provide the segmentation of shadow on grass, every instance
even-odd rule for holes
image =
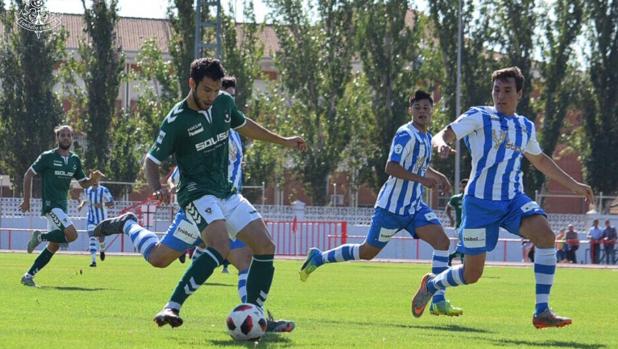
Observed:
[[[45,290],[49,290],[70,291],[82,291],[89,292],[104,291],[113,290],[115,289],[103,288],[88,288],[84,287],[66,286],[41,286],[38,288]]]
[[[323,323],[341,324],[343,323],[351,325],[362,326],[370,326],[374,327],[376,326],[383,327],[411,329],[415,329],[433,331],[461,332],[464,333],[494,333],[485,329],[470,327],[462,326],[454,324],[442,325],[415,325],[411,324],[391,323],[384,323],[362,322],[348,321],[336,320],[338,321],[330,320],[319,320]]]
[[[238,286],[236,284],[220,283],[215,283],[207,282],[203,285],[207,286],[211,286],[228,287],[234,287]]]
[[[287,338],[285,334],[278,335],[278,334],[269,333],[261,338],[259,342],[247,341],[236,341],[231,338],[228,340],[215,340],[209,341],[213,346],[220,347],[233,347],[256,348],[268,348],[270,345],[277,344],[278,347],[282,344],[286,346],[293,346],[293,341]]]
[[[596,349],[607,348],[607,346],[603,344],[591,344],[575,342],[567,341],[557,341],[553,340],[541,341],[536,341],[514,340],[502,339],[504,340],[488,340],[497,345],[512,345],[530,347],[559,347],[581,349]]]

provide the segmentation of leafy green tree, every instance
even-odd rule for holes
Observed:
[[[353,19],[354,9],[349,1],[327,0],[318,0],[316,9],[319,20],[315,23],[311,22],[307,9],[303,8],[303,1],[271,0],[267,2],[273,10],[274,25],[281,49],[276,58],[276,63],[281,75],[281,82],[290,99],[290,107],[289,112],[292,116],[294,129],[302,131],[303,135],[310,145],[310,149],[303,155],[301,176],[307,192],[311,197],[314,204],[323,205],[329,200],[326,194],[328,176],[335,168],[341,157],[341,153],[351,137],[348,126],[349,120],[338,113],[337,106],[344,93],[345,87],[351,76],[351,61],[354,47],[353,43],[354,31]]]
[[[85,64],[87,73],[84,77],[88,98],[87,118],[86,131],[88,142],[85,162],[88,167],[94,167],[102,169],[106,168],[109,159],[111,147],[110,140],[112,119],[115,112],[115,104],[120,84],[120,78],[124,65],[124,58],[122,50],[117,43],[116,26],[118,22],[117,5],[119,0],[110,0],[109,5],[103,0],[94,0],[90,9],[86,7],[85,0],[81,0],[84,10],[85,31],[88,36],[88,41],[80,43],[80,55]]]
[[[618,178],[615,167],[618,162],[618,136],[618,102],[618,62],[618,0],[592,0],[586,2],[585,7],[587,15],[590,19],[588,40],[590,44],[589,63],[590,69],[589,82],[590,90],[584,89],[584,124],[585,130],[588,140],[588,145],[584,152],[583,161],[586,179],[596,191],[601,191],[605,193],[613,193],[618,187]]]
[[[368,81],[373,90],[372,105],[376,128],[373,141],[380,150],[377,157],[370,159],[370,165],[377,175],[374,184],[374,188],[378,188],[387,178],[384,169],[393,135],[399,126],[408,120],[407,111],[407,100],[415,81],[412,66],[419,52],[418,44],[422,33],[422,23],[417,20],[409,27],[406,23],[406,15],[409,9],[407,1],[399,0],[384,2],[363,1],[357,1],[357,44],[364,71]]]
[[[3,29],[3,39],[1,43],[0,72],[2,79],[0,101],[0,118],[2,126],[0,130],[0,140],[3,151],[0,156],[18,191],[22,189],[22,177],[31,164],[41,152],[54,146],[53,128],[61,123],[64,117],[60,98],[52,91],[57,81],[53,69],[65,59],[65,49],[64,45],[67,35],[65,31],[58,29],[39,33],[40,37],[34,32],[20,28],[15,21],[16,16],[29,4],[21,0],[17,0],[6,11],[2,2],[0,6],[4,10],[0,13]]]
[[[188,80],[190,65],[194,59],[195,43],[195,15],[194,0],[170,0],[170,5],[168,8],[168,17],[172,30],[172,34],[169,48],[174,68],[174,72],[181,98],[187,95],[189,91]]]

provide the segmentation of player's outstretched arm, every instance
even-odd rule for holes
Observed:
[[[451,154],[456,152],[450,145],[456,140],[456,136],[449,125],[432,137],[432,146],[436,149],[438,153],[441,158],[447,158]]]
[[[22,212],[26,212],[30,210],[30,201],[32,182],[32,178],[33,178],[35,174],[31,168],[30,167],[24,175],[23,182],[23,193],[24,193],[22,202],[20,205],[20,209]]]
[[[144,164],[144,171],[147,182],[155,197],[157,199],[164,203],[170,203],[170,198],[169,191],[165,188],[161,186],[160,181],[159,170],[159,166],[153,161],[150,158],[146,157]]]
[[[574,193],[585,197],[587,202],[591,204],[595,204],[593,191],[587,184],[578,182],[560,168],[555,162],[555,161],[545,154],[541,152],[540,154],[534,155],[529,153],[525,153],[526,158],[534,165],[534,167],[550,178],[555,180],[559,183],[567,188]]]
[[[79,183],[82,188],[85,189],[91,186],[96,182],[97,182],[101,179],[106,177],[101,171],[97,170],[91,170],[88,177],[83,180],[80,180]]]
[[[242,135],[249,138],[268,142],[281,145],[290,148],[295,148],[301,151],[306,151],[307,146],[303,138],[298,136],[287,137],[283,137],[265,128],[249,118],[246,118],[246,123],[241,127],[236,130]]]
[[[416,174],[412,173],[408,171],[399,164],[393,161],[389,161],[386,165],[385,170],[386,173],[391,176],[405,180],[411,181],[418,182],[425,186],[429,188],[433,188],[438,182],[437,180],[433,178],[420,176]]]

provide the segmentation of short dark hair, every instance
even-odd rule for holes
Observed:
[[[514,78],[516,83],[516,88],[518,92],[522,90],[525,79],[521,71],[517,66],[512,66],[514,67],[510,67],[497,70],[492,73],[492,83],[498,80],[506,81],[509,78]]]
[[[233,76],[225,76],[222,80],[222,89],[232,88],[236,88],[236,78]]]
[[[225,71],[221,63],[218,59],[210,58],[200,58],[195,60],[191,63],[190,70],[190,76],[195,82],[197,84],[205,77],[209,78],[216,81],[221,80],[225,75]]]
[[[413,96],[410,96],[409,101],[409,106],[411,107],[415,102],[426,99],[430,102],[433,107],[434,102],[430,94],[422,90],[416,90]]]
[[[468,178],[463,178],[465,179],[461,179],[460,184],[467,184],[469,180]]]

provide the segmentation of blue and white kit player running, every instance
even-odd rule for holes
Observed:
[[[84,190],[84,200],[82,200],[78,207],[79,212],[86,204],[88,205],[87,222],[87,231],[89,238],[89,250],[91,257],[91,262],[90,267],[96,267],[96,256],[97,248],[99,248],[101,261],[105,260],[105,245],[103,236],[97,238],[94,235],[94,229],[99,223],[107,218],[107,208],[111,208],[113,205],[113,198],[111,193],[108,188],[99,184],[96,180],[92,185]]]
[[[405,229],[413,238],[422,239],[433,247],[432,269],[433,273],[439,273],[448,268],[449,246],[450,242],[436,215],[422,200],[424,187],[435,187],[439,182],[448,191],[451,185],[444,175],[434,170],[429,166],[432,156],[431,135],[428,131],[433,109],[433,100],[429,94],[419,90],[409,99],[409,112],[412,116],[412,121],[400,127],[393,139],[386,171],[390,176],[381,189],[375,205],[375,209],[367,237],[362,244],[346,244],[324,252],[316,248],[311,248],[300,272],[301,281],[305,281],[311,273],[324,264],[355,260],[371,260],[383,249],[395,234]],[[435,315],[460,316],[464,310],[452,306],[444,297],[444,292],[435,292],[430,312]]]
[[[432,294],[446,288],[477,282],[483,273],[486,254],[495,248],[501,227],[514,234],[531,240],[535,245],[534,269],[536,284],[536,305],[532,320],[535,328],[560,327],[571,324],[571,319],[556,315],[549,307],[549,294],[553,284],[556,265],[555,237],[540,206],[523,193],[521,162],[523,155],[539,170],[577,194],[584,196],[589,202],[593,202],[593,194],[590,186],[576,181],[557,166],[553,160],[542,152],[537,141],[534,123],[523,116],[516,114],[517,104],[522,95],[524,78],[518,67],[512,67],[495,71],[492,76],[492,89],[493,107],[473,107],[437,134],[433,140],[433,145],[444,158],[454,151],[448,144],[462,138],[472,155],[472,168],[463,201],[463,220],[459,230],[460,240],[463,244],[464,264],[450,268],[436,275],[428,274],[423,277],[419,289],[412,302],[413,311],[421,315]]]

